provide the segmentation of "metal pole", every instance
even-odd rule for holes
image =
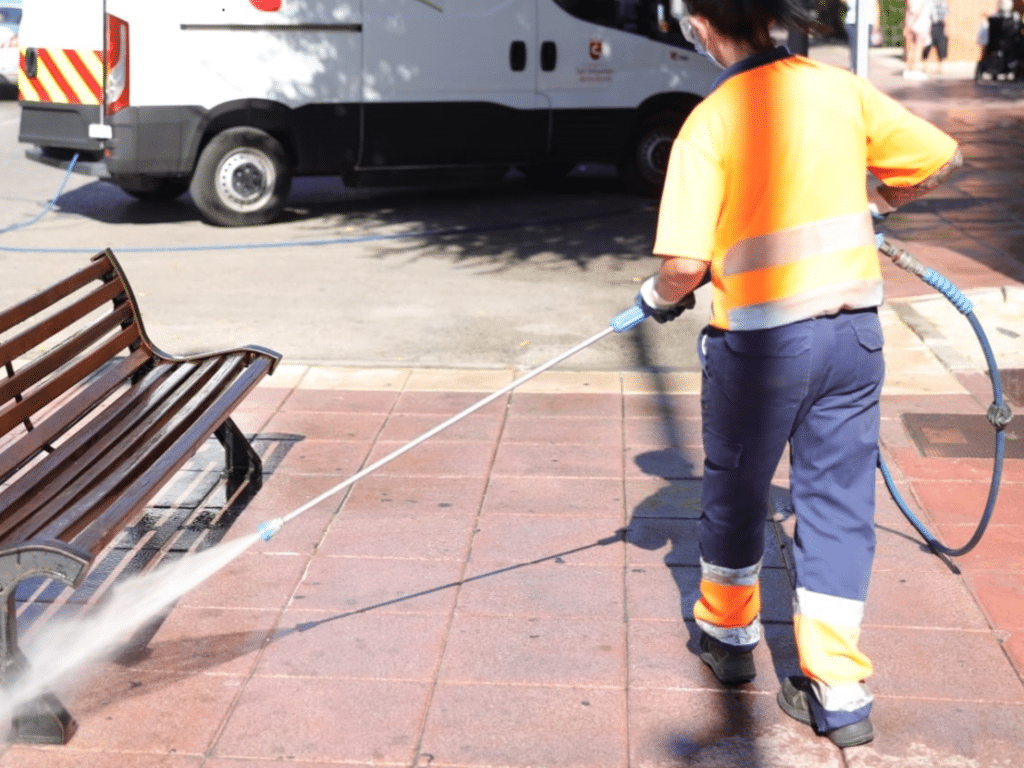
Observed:
[[[856,50],[855,60],[856,64],[855,74],[867,79],[869,70],[870,32],[870,28],[874,20],[873,6],[874,0],[856,0],[856,38],[855,42]]]

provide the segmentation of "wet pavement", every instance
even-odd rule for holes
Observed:
[[[780,678],[798,672],[792,635],[790,541],[793,522],[783,467],[774,481],[763,583],[766,641],[757,650],[758,677],[750,684],[724,690],[694,654],[695,631],[690,611],[699,573],[695,534],[702,460],[697,373],[553,370],[535,378],[293,520],[268,542],[258,542],[175,605],[162,622],[57,691],[80,725],[64,747],[12,745],[0,756],[0,766],[258,767],[286,762],[300,766],[572,766],[581,768],[849,766],[860,768],[1008,768],[1019,765],[1024,729],[1024,459],[1007,458],[990,528],[976,550],[947,560],[931,553],[878,480],[877,557],[861,640],[873,661],[875,743],[841,751],[782,714],[774,701]],[[518,371],[291,364],[287,362],[242,405],[236,419],[266,459],[264,486],[245,504],[226,504],[217,484],[215,446],[185,469],[145,520],[153,553],[175,551],[178,530],[205,531],[205,541],[240,536],[302,504],[512,381]],[[932,196],[889,219],[891,237],[971,296],[1002,368],[1024,370],[1023,344],[1024,86],[964,81],[951,66],[943,79],[903,82],[892,55],[875,51],[878,83],[959,138],[966,168]],[[887,383],[883,395],[882,453],[905,500],[942,540],[957,546],[970,538],[990,490],[994,433],[969,431],[956,417],[983,418],[993,393],[969,323],[917,279],[886,263],[888,300],[881,313],[886,336]],[[131,569],[139,553],[114,549],[109,570]],[[1021,441],[1020,424],[1012,422],[1006,440]],[[672,327],[647,330],[652,342]],[[812,51],[824,59],[843,50]]]

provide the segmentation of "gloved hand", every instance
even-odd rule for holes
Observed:
[[[691,292],[675,303],[665,301],[657,292],[655,288],[657,277],[653,275],[643,283],[635,301],[647,317],[652,317],[659,323],[664,323],[675,319],[685,310],[694,308],[696,302],[695,295]]]

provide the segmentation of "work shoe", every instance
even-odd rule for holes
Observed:
[[[791,677],[784,680],[777,696],[778,705],[789,716],[817,730],[813,723],[808,696],[814,695],[810,688],[810,681],[804,677]],[[837,747],[844,748],[858,746],[871,742],[874,737],[873,727],[869,718],[867,717],[859,721],[821,734],[828,737]]]
[[[700,657],[711,669],[720,683],[728,685],[739,684],[751,681],[756,675],[756,671],[752,652],[738,652],[719,642],[714,641],[708,634],[702,633],[699,640]]]

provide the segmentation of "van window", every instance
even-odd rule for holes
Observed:
[[[0,7],[0,26],[5,26],[15,30],[19,27],[22,14],[21,8]]]
[[[686,12],[683,0],[554,0],[567,12],[581,19],[605,26],[613,27],[663,41],[690,47],[681,34],[678,19]]]

